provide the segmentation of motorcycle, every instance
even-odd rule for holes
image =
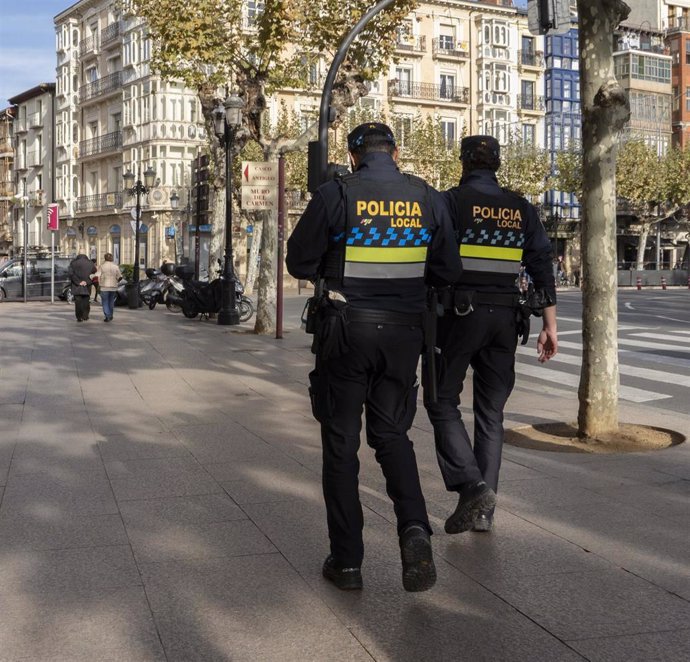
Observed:
[[[174,274],[174,265],[167,263],[161,266],[161,270],[147,269],[147,276],[149,276],[149,280],[141,290],[141,297],[145,304],[153,311],[158,303],[165,303],[168,310],[172,312],[180,312],[180,307],[173,302],[168,296],[171,291],[179,295],[183,291],[184,287],[183,283]]]
[[[202,314],[218,313],[222,305],[222,278],[207,282],[193,280],[189,271],[181,267],[175,270],[175,275],[183,280],[184,288],[181,293],[168,293],[168,300],[174,305],[180,306],[185,317],[193,319]],[[250,319],[254,313],[254,306],[252,300],[243,294],[244,290],[239,282],[235,281],[236,300],[240,322],[244,322]]]

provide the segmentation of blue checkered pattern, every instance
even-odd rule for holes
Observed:
[[[346,245],[353,246],[394,247],[415,247],[429,245],[431,238],[431,234],[427,228],[397,228],[389,227],[382,231],[375,227],[366,227],[358,226],[350,229],[350,234],[346,240]]]
[[[489,245],[510,248],[508,247],[522,248],[524,244],[524,234],[515,232],[511,230],[507,232],[497,229],[492,232],[490,232],[483,228],[478,231],[474,228],[467,228],[461,240],[462,244],[483,245]]]

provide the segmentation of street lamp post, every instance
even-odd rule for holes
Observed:
[[[221,309],[218,316],[218,325],[236,325],[240,323],[235,290],[236,280],[234,269],[234,263],[232,237],[232,153],[236,131],[241,126],[244,101],[233,92],[227,97],[222,105],[218,105],[213,111],[216,133],[225,146],[226,166],[225,250],[223,273],[221,279]]]
[[[150,165],[144,173],[144,181],[142,184],[140,168],[136,178],[133,172],[129,171],[123,175],[124,183],[124,191],[131,197],[136,197],[135,242],[134,268],[133,271],[133,282],[128,291],[128,307],[132,309],[140,307],[139,278],[140,223],[141,221],[141,194],[147,194],[154,188],[156,173]]]
[[[27,286],[28,282],[27,278],[28,266],[28,205],[29,197],[25,194],[22,199],[24,204],[23,217],[23,279],[22,283],[23,289],[23,302],[27,304]]]

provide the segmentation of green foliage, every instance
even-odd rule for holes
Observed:
[[[572,192],[580,199],[582,198],[582,183],[583,179],[582,164],[582,153],[580,149],[571,148],[571,149],[558,152],[556,156],[555,165],[556,172],[552,182],[550,183],[554,190]]]
[[[132,282],[134,270],[134,264],[120,264],[119,267],[124,279],[128,282]]]
[[[500,185],[534,200],[540,196],[547,188],[547,183],[550,173],[550,165],[547,151],[538,148],[532,144],[523,142],[518,134],[513,134],[507,144],[501,148],[501,166],[498,171],[497,176]]]
[[[653,207],[665,201],[667,197],[664,170],[661,166],[656,150],[648,146],[642,140],[630,140],[620,145],[616,162],[616,175],[617,197],[625,199],[642,214],[650,214]]]
[[[680,207],[690,205],[690,147],[683,150],[675,148],[668,152],[662,163],[663,171],[663,177],[666,184],[666,194],[668,202],[674,207]]]

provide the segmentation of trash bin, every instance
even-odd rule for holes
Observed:
[[[128,308],[135,309],[142,306],[141,301],[139,294],[139,283],[130,282],[125,285],[127,297]]]

